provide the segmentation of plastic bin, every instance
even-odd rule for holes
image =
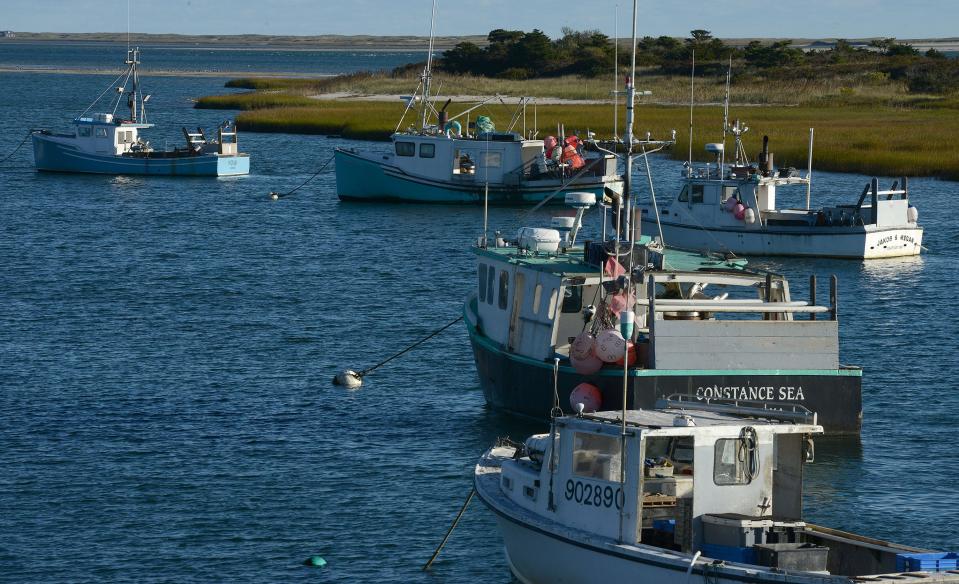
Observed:
[[[810,543],[762,543],[756,545],[756,555],[761,565],[788,571],[809,572],[826,572],[826,561],[829,555],[829,548]]]
[[[714,545],[737,547],[747,547],[766,542],[768,533],[772,530],[774,523],[771,519],[763,519],[732,514],[704,514],[702,518],[704,542]]]
[[[825,572],[827,567],[828,548],[809,543],[775,543],[773,544],[757,544],[755,548],[759,564],[788,571]]]
[[[757,556],[754,548],[748,547],[717,545],[704,543],[701,547],[701,551],[704,556],[714,559],[753,565],[757,565]]]
[[[898,554],[896,559],[897,571],[902,572],[911,572],[922,571],[935,572],[959,569],[959,553],[953,552],[940,552],[936,553],[920,553]]]
[[[674,533],[676,523],[675,519],[654,519],[653,522],[653,529],[657,531],[669,533]]]

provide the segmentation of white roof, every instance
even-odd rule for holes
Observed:
[[[672,428],[689,431],[693,428],[707,427],[712,428],[740,428],[748,426],[756,428],[765,428],[772,433],[822,433],[822,427],[815,424],[800,424],[774,419],[758,417],[745,417],[704,410],[671,408],[669,409],[643,409],[626,411],[626,421],[628,426],[646,428],[653,430]],[[606,422],[618,425],[622,419],[622,411],[605,411],[585,415],[578,419],[586,421]],[[693,427],[675,423],[677,419],[684,416],[692,421]]]

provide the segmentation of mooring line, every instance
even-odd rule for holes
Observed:
[[[418,340],[399,352],[372,366],[357,372],[350,369],[345,370],[334,377],[332,382],[336,385],[342,385],[352,389],[362,386],[362,378],[371,373],[378,368],[401,356],[434,337],[465,318],[461,315],[423,338]]]
[[[317,171],[301,184],[290,191],[283,193],[272,191],[269,193],[271,200],[277,200],[291,195],[310,182],[325,170],[325,168],[335,159],[335,153],[322,165],[318,171]]]
[[[470,491],[469,495],[458,513],[443,539],[427,563],[423,566],[422,570],[425,571],[429,569],[437,557],[449,538],[452,532],[457,525],[472,499],[476,491],[475,492],[475,485]]]
[[[11,153],[1,160],[0,159],[0,164],[2,164],[9,160],[30,138],[34,134],[35,130],[30,130],[23,139],[16,147]]]

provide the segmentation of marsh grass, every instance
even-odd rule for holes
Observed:
[[[741,117],[751,129],[744,136],[745,149],[752,157],[760,150],[763,136],[768,134],[777,165],[806,168],[808,128],[815,127],[814,169],[892,176],[931,176],[959,180],[959,142],[953,138],[959,134],[959,118],[954,110],[946,108],[907,109],[888,107],[821,107],[805,106],[788,108],[744,108],[733,111],[734,117]],[[376,140],[388,140],[403,112],[402,103],[361,101],[312,100],[308,106],[253,109],[237,115],[238,128],[246,131],[321,134],[335,134],[350,138]],[[613,136],[611,108],[603,105],[557,105],[537,107],[538,137],[556,133],[557,124],[563,124],[567,132],[584,136],[590,130],[600,137]],[[684,107],[649,106],[638,108],[637,135],[644,135],[648,130],[654,138],[668,138],[676,128],[678,141],[672,150],[673,158],[684,159],[688,151],[688,109]],[[697,108],[694,115],[694,157],[699,160],[710,160],[704,150],[705,143],[721,141],[722,112],[719,106]],[[489,105],[471,115],[490,115],[501,131],[513,115],[514,107]],[[532,113],[527,110],[526,131],[534,130]],[[521,118],[513,129],[522,133],[523,125]],[[407,116],[405,124],[413,123],[413,116]]]
[[[943,97],[909,94],[904,85],[873,74],[849,73],[816,80],[738,79],[731,92],[731,115],[752,128],[745,136],[745,150],[753,156],[759,151],[763,135],[769,135],[777,166],[806,167],[808,128],[815,127],[814,165],[815,169],[881,175],[934,176],[959,180],[959,96]],[[415,78],[385,74],[361,73],[322,79],[247,79],[231,82],[230,86],[251,88],[252,92],[201,98],[195,107],[243,110],[237,117],[238,128],[248,131],[335,134],[358,139],[385,140],[393,132],[404,111],[404,102],[310,98],[319,93],[348,93],[360,95],[410,94],[417,84]],[[521,115],[513,128],[506,128],[517,107],[491,103],[470,114],[491,116],[499,129],[529,134],[536,128],[540,137],[555,133],[558,124],[582,136],[592,130],[599,139],[622,134],[625,111],[620,103],[619,126],[614,132],[611,102],[528,106],[524,122]],[[645,70],[636,83],[639,89],[653,90],[653,96],[641,98],[637,111],[636,134],[665,139],[678,130],[672,156],[683,160],[688,153],[689,78],[657,75]],[[480,95],[531,95],[576,100],[609,98],[612,79],[555,78],[515,81],[478,77],[437,75],[433,86],[437,94]],[[704,143],[722,140],[721,102],[725,91],[723,79],[697,79],[693,157],[705,161]],[[464,103],[450,106],[451,116],[466,108]],[[406,116],[401,130],[414,122],[414,115]]]
[[[736,78],[729,92],[733,104],[771,105],[800,105],[824,100],[844,98],[852,100],[860,98],[876,102],[908,101],[918,98],[908,94],[905,84],[867,72],[853,73],[831,75],[813,79],[801,78],[769,78],[753,76]],[[477,95],[534,96],[546,98],[581,100],[612,100],[611,92],[614,88],[614,76],[588,78],[571,76],[522,80],[513,80],[461,75],[435,74],[433,81],[434,93],[445,95]],[[246,78],[229,81],[227,87],[264,91],[278,91],[301,96],[325,93],[351,93],[360,95],[409,94],[417,87],[418,80],[415,76],[360,72],[354,74],[318,79]],[[646,103],[671,105],[688,104],[690,97],[690,79],[684,76],[658,74],[655,68],[641,70],[637,78],[637,89],[653,93],[640,99]],[[722,103],[725,93],[725,78],[701,77],[695,80],[695,99],[698,104]]]

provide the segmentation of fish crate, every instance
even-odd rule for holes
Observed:
[[[701,551],[703,555],[709,558],[726,561],[756,565],[757,563],[757,555],[755,549],[751,547],[732,546],[709,544],[704,543],[701,547]]]
[[[959,569],[959,553],[955,552],[941,552],[937,553],[920,553],[898,554],[896,558],[897,571],[902,572],[936,572]]]
[[[757,544],[755,548],[759,563],[762,565],[787,571],[826,572],[829,548],[809,543],[775,543],[773,544]]]

